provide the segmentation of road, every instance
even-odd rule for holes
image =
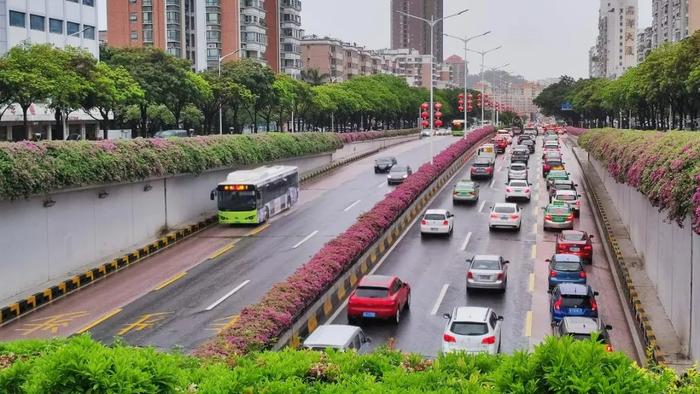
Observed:
[[[504,201],[504,192],[507,175],[508,154],[497,157],[495,180],[481,182],[480,198],[478,204],[453,206],[451,194],[453,185],[461,178],[469,178],[469,165],[435,197],[428,208],[448,208],[455,214],[454,234],[451,238],[420,238],[420,224],[416,221],[377,269],[375,274],[396,275],[411,285],[412,293],[410,311],[405,314],[398,326],[385,322],[363,322],[363,329],[372,339],[371,348],[391,343],[396,348],[433,357],[439,352],[445,321],[442,316],[457,306],[488,306],[504,317],[502,329],[502,351],[508,353],[518,350],[531,349],[551,333],[547,287],[547,259],[554,253],[556,233],[544,233],[542,226],[542,208],[548,203],[545,183],[541,175],[541,143],[538,142],[536,153],[530,156],[530,180],[534,185],[532,201],[519,203],[524,212],[521,232],[501,231],[490,232],[488,228],[489,207],[494,203]],[[630,332],[625,321],[622,307],[594,225],[591,209],[583,198],[581,215],[575,226],[594,235],[594,265],[586,267],[590,284],[601,294],[598,298],[602,319],[613,326],[611,341],[614,348],[636,359]],[[466,292],[466,258],[476,254],[499,254],[510,261],[507,290],[504,294],[485,292]],[[564,160],[575,181],[581,185],[581,171],[567,143],[563,150]],[[347,324],[346,312],[343,308],[332,323]],[[580,194],[586,193],[579,187]]]
[[[14,322],[0,328],[0,340],[72,335],[77,332],[90,331],[94,338],[106,343],[111,343],[116,335],[128,343],[141,346],[151,345],[163,349],[181,348],[188,352],[234,320],[243,307],[257,301],[274,284],[283,280],[313,255],[328,241],[349,227],[360,213],[368,210],[392,189],[386,184],[386,174],[373,174],[373,160],[381,156],[396,156],[400,164],[409,164],[415,169],[430,159],[428,139],[405,143],[347,165],[320,179],[303,185],[299,203],[292,210],[272,220],[270,225],[257,228],[234,228],[226,226],[216,226],[162,252],[150,259]],[[438,152],[456,140],[452,137],[433,137],[434,151]]]

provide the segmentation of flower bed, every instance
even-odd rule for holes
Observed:
[[[567,127],[566,128],[567,134],[579,137],[589,129],[579,128],[569,126]]]
[[[579,144],[591,153],[595,158],[604,163],[612,177],[621,183],[625,183],[641,192],[649,199],[652,205],[668,212],[668,218],[681,225],[687,216],[691,214],[693,230],[700,235],[700,135],[693,132],[671,132],[663,133],[652,131],[622,131],[611,129],[589,131],[579,139]]]
[[[414,134],[418,134],[419,130],[417,129],[404,129],[400,130],[374,131],[360,132],[340,133],[339,136],[343,143],[349,143],[370,140],[374,139],[408,135]]]
[[[457,159],[476,143],[493,131],[493,127],[484,127],[473,132],[465,139],[461,139],[450,146],[434,157],[433,164],[425,163],[402,184],[391,192],[368,212],[361,215],[350,228],[329,242],[309,261],[298,269],[286,280],[273,286],[258,303],[247,307],[242,311],[236,324],[221,333],[217,338],[201,347],[197,353],[207,357],[225,357],[265,348],[271,345],[280,334],[290,328],[295,318],[318,299],[329,287],[333,285],[345,270],[370,247],[431,183]]]

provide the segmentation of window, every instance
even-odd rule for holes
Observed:
[[[143,41],[146,42],[152,42],[153,40],[153,31],[151,30],[143,30]]]
[[[131,13],[130,12],[129,17],[130,22],[136,22],[137,20],[137,14],[135,13]]]
[[[33,30],[41,31],[45,31],[45,17],[37,15],[30,15],[30,28]]]
[[[207,23],[212,24],[219,24],[220,22],[220,14],[218,13],[206,13],[206,15]]]
[[[94,40],[95,38],[95,27],[93,26],[88,25],[84,25],[83,37],[86,39],[90,39]]]
[[[148,24],[152,23],[152,12],[148,11],[146,11],[142,13],[143,23],[147,23]]]
[[[94,6],[94,0],[84,0],[82,1],[83,5],[90,6]]]
[[[80,30],[80,24],[72,22],[67,22],[67,34],[70,35],[77,35],[77,34]]]
[[[138,38],[138,33],[135,31],[131,31],[130,35],[130,39],[133,40],[137,40]]]
[[[49,21],[49,31],[52,33],[63,34],[63,21],[61,20],[50,18]]]
[[[133,4],[136,3],[137,0],[129,0],[129,3]]]
[[[25,27],[26,25],[26,14],[21,12],[14,11],[10,11],[9,13],[10,21],[10,26],[21,27]]]

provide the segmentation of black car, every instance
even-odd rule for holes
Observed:
[[[394,157],[383,157],[375,160],[374,169],[375,173],[386,173],[390,171],[393,166],[397,164],[397,159]]]
[[[577,340],[587,340],[596,335],[597,341],[605,345],[607,351],[612,351],[608,331],[612,330],[612,326],[603,324],[600,318],[582,317],[568,316],[553,325],[553,331],[556,336],[569,336]]]
[[[520,144],[526,146],[528,149],[530,154],[534,153],[535,151],[535,146],[536,144],[534,140],[528,139],[522,140]]]
[[[402,183],[412,174],[412,170],[410,166],[401,166],[395,165],[390,169],[387,179],[389,185]]]
[[[528,163],[530,154],[529,150],[526,146],[522,145],[517,145],[513,147],[511,154],[511,163],[519,162]]]

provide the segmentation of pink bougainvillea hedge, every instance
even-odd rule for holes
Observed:
[[[566,128],[567,134],[575,136],[580,136],[585,133],[589,129],[579,128],[569,126],[567,127]]]
[[[700,235],[700,134],[693,132],[620,131],[613,129],[589,130],[579,138],[579,144],[587,150],[597,159],[604,163],[612,177],[621,183],[625,183],[641,192],[649,199],[652,205],[668,213],[668,218],[680,224],[690,215],[694,231]]]
[[[227,357],[269,347],[281,333],[290,328],[295,318],[301,314],[335,283],[344,271],[372,245],[424,190],[460,156],[493,131],[493,127],[485,127],[474,131],[465,138],[456,142],[434,157],[433,164],[425,163],[401,185],[396,188],[368,212],[359,216],[355,224],[327,244],[305,264],[299,268],[286,280],[273,286],[258,303],[247,307],[241,312],[239,320],[211,341],[200,348],[198,354],[204,357]]]
[[[359,132],[355,132],[339,133],[338,135],[341,140],[344,144],[348,143],[371,140],[373,139],[393,137],[406,135],[417,134],[419,131],[419,129],[404,129],[400,130],[371,131]]]

